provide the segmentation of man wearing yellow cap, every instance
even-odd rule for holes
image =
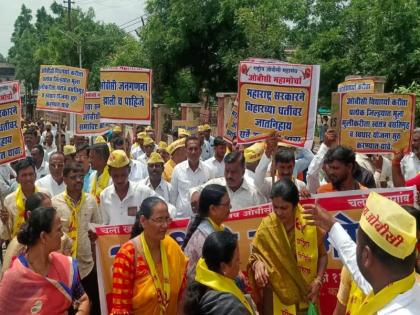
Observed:
[[[186,129],[182,128],[178,128],[177,135],[178,135],[178,139],[179,139],[185,138],[191,135]]]
[[[184,161],[185,161],[186,157],[185,138],[181,138],[171,143],[168,147],[168,152],[171,156],[171,158],[165,163],[164,167],[163,178],[168,182],[170,182],[172,178],[173,169],[174,169],[176,165]]]
[[[170,197],[171,185],[161,177],[164,169],[164,161],[160,155],[160,154],[156,152],[152,152],[148,160],[147,165],[148,173],[148,177],[140,181],[140,183],[148,187],[153,190],[165,200],[169,202]]]
[[[131,155],[135,160],[141,155],[144,153],[143,142],[143,141],[146,136],[146,132],[142,131],[144,132],[138,132],[136,136],[136,141],[131,148]]]
[[[205,126],[202,125],[198,126],[198,138],[200,142],[201,148],[201,155],[200,157],[202,161],[206,161],[208,159],[212,157],[213,153],[212,154],[212,149],[210,143],[206,140],[204,135],[205,131],[204,127]]]
[[[204,138],[208,141],[212,149],[214,146],[214,138],[211,134],[211,128],[209,124],[204,124],[203,127]]]
[[[104,189],[100,196],[100,210],[104,223],[108,225],[134,224],[135,220],[135,216],[143,200],[148,197],[157,195],[154,191],[144,185],[129,180],[130,168],[130,161],[124,150],[114,150],[109,156],[107,164],[113,184]]]
[[[143,141],[143,147],[144,153],[137,158],[137,160],[147,165],[147,161],[149,158],[151,153],[154,152],[155,148],[155,144],[153,139],[149,137],[145,137]]]
[[[165,163],[170,159],[170,155],[168,151],[168,146],[166,142],[164,141],[160,141],[159,143],[156,151],[160,154]]]
[[[90,149],[89,154],[89,158],[91,167],[95,172],[92,173],[90,177],[90,193],[95,196],[98,204],[100,200],[99,198],[101,192],[107,187],[112,184],[112,179],[110,176],[107,164],[108,159],[110,154],[108,145],[105,143],[99,143],[93,145]]]
[[[340,258],[349,271],[354,281],[366,296],[356,310],[352,310],[350,314],[376,314],[380,315],[391,314],[418,314],[420,309],[420,288],[415,279],[416,248],[416,219],[396,203],[371,191],[366,202],[366,206],[362,213],[357,234],[357,245],[353,241],[340,224],[326,211],[318,205],[304,205],[305,213],[308,219],[313,221],[316,225],[329,232],[329,241],[337,251]]]

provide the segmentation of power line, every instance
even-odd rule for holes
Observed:
[[[136,20],[142,19],[143,17],[144,16],[139,16],[135,18],[120,25],[117,26],[120,27],[121,27],[132,22]]]

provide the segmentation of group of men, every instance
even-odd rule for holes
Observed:
[[[393,157],[357,154],[347,147],[336,145],[336,133],[328,128],[315,155],[311,150],[302,148],[296,149],[281,142],[281,138],[275,133],[265,141],[243,147],[228,143],[221,136],[211,137],[211,128],[207,125],[199,126],[197,135],[193,135],[181,128],[175,132],[171,143],[156,141],[154,128],[150,127],[137,127],[132,140],[123,134],[121,126],[116,126],[105,135],[91,139],[81,136],[75,136],[67,142],[65,129],[54,134],[50,124],[31,124],[24,128],[26,158],[13,163],[0,165],[0,190],[5,203],[0,216],[0,238],[5,241],[11,240],[24,220],[20,218],[24,201],[36,191],[44,192],[51,196],[53,204],[62,219],[64,232],[69,234],[78,245],[72,255],[78,258],[83,285],[93,304],[93,314],[99,314],[99,304],[96,272],[93,251],[95,236],[90,230],[89,224],[134,224],[136,214],[143,200],[151,196],[158,196],[166,201],[172,218],[190,217],[197,210],[200,191],[208,184],[217,183],[226,186],[231,202],[231,212],[268,202],[272,185],[276,181],[283,178],[291,178],[304,198],[317,193],[407,185],[420,171],[420,129],[413,130],[412,152],[404,156],[400,155]]]

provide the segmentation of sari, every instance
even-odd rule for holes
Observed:
[[[37,273],[30,269],[25,256],[21,255],[14,261],[11,268],[5,272],[4,276],[0,284],[0,309],[3,314],[24,315],[28,314],[51,315],[67,314],[67,312],[74,300],[79,299],[84,293],[80,283],[76,260],[53,251],[49,256],[50,260],[49,274],[45,277]]]
[[[163,313],[158,300],[158,296],[150,270],[147,264],[143,248],[141,247],[140,236],[137,237],[125,243],[120,249],[115,259],[113,267],[113,304],[111,314],[116,315],[159,315]],[[170,291],[169,299],[165,314],[172,315],[177,314],[182,294],[186,284],[186,269],[188,261],[178,244],[168,235],[161,241],[161,245],[165,248],[170,269],[169,277]],[[156,264],[156,270],[161,282],[164,283],[162,263]]]
[[[249,278],[253,291],[254,300],[259,304],[263,314],[293,314],[297,315],[306,314],[308,307],[307,301],[308,285],[316,278],[318,257],[324,256],[326,252],[323,243],[323,234],[313,226],[308,226],[302,217],[300,205],[298,205],[296,211],[296,225],[290,231],[286,231],[283,225],[277,218],[276,214],[272,213],[262,220],[252,242],[252,249],[248,267]],[[254,271],[252,267],[257,260],[262,262],[266,265],[270,280],[269,285],[262,290],[256,285]]]

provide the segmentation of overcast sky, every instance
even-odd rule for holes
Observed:
[[[85,11],[90,7],[94,8],[96,16],[96,20],[121,25],[144,14],[144,5],[146,0],[73,0],[73,6],[78,7]],[[23,4],[31,9],[33,17],[35,18],[36,10],[44,6],[50,12],[49,7],[55,1],[51,0],[0,0],[0,52],[3,56],[7,56],[11,44],[10,40],[14,27],[14,23],[17,17],[20,13],[20,9]],[[126,29],[127,31],[131,31],[141,24],[128,23]],[[56,0],[57,3],[64,5],[63,0]],[[139,19],[133,23],[141,21]]]

